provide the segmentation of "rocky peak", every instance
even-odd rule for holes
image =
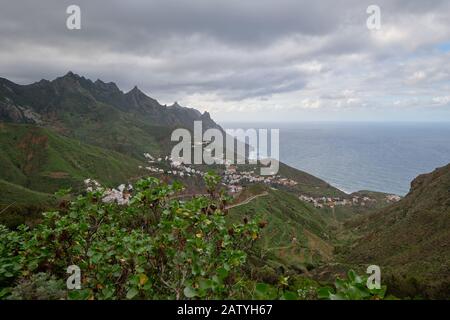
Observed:
[[[61,114],[65,112],[85,114],[91,112],[96,115],[105,105],[109,105],[108,112],[116,108],[124,112],[129,116],[155,125],[171,127],[175,126],[192,127],[193,121],[203,120],[205,128],[218,127],[210,117],[209,112],[202,113],[195,109],[183,107],[177,102],[168,107],[163,106],[156,100],[148,96],[136,86],[126,93],[120,90],[116,84],[112,82],[106,83],[99,79],[93,81],[70,71],[68,73],[49,82],[45,80],[29,85],[18,85],[0,77],[0,99],[6,100],[17,101],[30,107],[30,110],[46,117],[57,109]],[[70,94],[70,104],[65,100],[66,94]],[[15,122],[22,122],[20,118]]]
[[[130,106],[134,108],[138,108],[147,107],[150,105],[156,107],[161,107],[157,101],[149,97],[136,86],[135,85],[133,89],[132,89],[124,95]]]
[[[211,119],[210,113],[206,111],[203,111],[205,112],[201,115],[202,119]]]
[[[82,78],[78,75],[74,73],[71,71],[68,72],[68,73],[63,76],[59,77],[58,77],[51,82],[60,86],[70,88],[72,88],[75,84],[77,88],[78,87]]]
[[[126,95],[138,98],[148,97],[136,86],[134,86],[130,91],[126,93]]]
[[[61,78],[66,79],[70,79],[77,80],[81,78],[80,76],[76,74],[71,71],[69,71],[69,72]]]
[[[97,88],[103,90],[103,91],[107,91],[112,93],[117,92],[121,92],[120,90],[114,82],[112,82],[106,83],[99,79],[97,79],[94,83]]]
[[[182,108],[182,106],[176,101],[169,107],[174,108]]]

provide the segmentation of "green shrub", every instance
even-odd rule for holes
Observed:
[[[60,279],[56,279],[54,276],[50,276],[45,273],[38,273],[28,278],[22,278],[16,286],[12,288],[8,299],[15,300],[58,300],[66,298],[67,294],[65,282]]]
[[[383,299],[385,295],[387,287],[383,286],[379,289],[369,289],[367,285],[367,278],[359,276],[351,269],[347,274],[348,279],[336,279],[335,284],[335,288],[327,287],[322,287],[318,289],[317,294],[320,299],[337,300],[370,300],[368,299],[376,300]]]
[[[102,202],[103,190],[97,190],[78,197],[61,212],[48,212],[44,214],[42,223],[31,229],[22,225],[17,231],[10,231],[4,227],[0,227],[0,297],[20,299],[60,298],[59,284],[69,276],[66,272],[68,265],[78,265],[81,271],[81,289],[68,291],[68,299],[130,299],[239,298],[242,293],[241,269],[246,261],[248,251],[259,236],[259,228],[255,220],[229,226],[225,224],[224,194],[216,192],[218,179],[208,173],[206,182],[210,193],[209,197],[195,197],[186,203],[175,199],[173,195],[183,189],[179,183],[167,185],[154,178],[140,180],[137,184],[128,206]],[[34,287],[39,283],[43,284],[42,289]]]

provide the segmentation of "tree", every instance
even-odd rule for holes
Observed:
[[[13,290],[21,283],[23,288],[35,288],[22,285],[39,273],[40,282],[48,280],[53,282],[49,286],[59,293],[65,283],[67,267],[74,264],[81,269],[81,289],[66,291],[68,299],[138,299],[229,298],[238,297],[241,291],[240,271],[247,258],[247,252],[258,237],[259,228],[255,220],[227,226],[225,219],[224,193],[216,193],[218,179],[209,173],[206,177],[210,197],[200,196],[185,202],[173,199],[173,195],[183,189],[179,183],[168,185],[154,178],[141,179],[136,185],[128,205],[103,202],[104,190],[100,188],[77,198],[57,211],[44,213],[42,222],[32,229],[22,226],[13,232],[0,225],[0,294],[0,298],[16,297],[22,290]],[[40,298],[34,292],[25,295]]]

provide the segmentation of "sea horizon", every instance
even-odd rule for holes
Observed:
[[[224,121],[219,123],[224,129],[233,129],[240,128],[244,129],[255,128],[280,129],[280,160],[291,166],[320,178],[347,193],[366,190],[396,194],[404,196],[409,192],[411,181],[419,175],[430,172],[449,163],[450,159],[450,128],[447,121],[388,121],[384,122],[376,121],[309,121],[287,122],[228,122]]]

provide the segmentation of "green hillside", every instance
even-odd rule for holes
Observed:
[[[100,80],[92,81],[76,74],[70,72],[51,81],[43,80],[27,85],[16,84],[6,79],[0,78],[0,123],[12,123],[34,125],[48,129],[45,133],[56,132],[58,137],[64,136],[79,141],[83,144],[94,145],[103,149],[112,150],[139,160],[143,160],[143,154],[149,152],[155,156],[164,156],[169,154],[173,144],[170,139],[173,130],[180,127],[192,129],[194,121],[202,121],[203,129],[222,128],[212,120],[207,112],[201,113],[195,109],[183,107],[176,103],[170,106],[162,105],[135,87],[127,93],[122,92],[113,82],[106,83]],[[75,162],[61,168],[43,168],[35,162],[43,160],[37,151],[33,150],[33,161],[23,170],[19,170],[15,163],[23,161],[23,157],[19,160],[17,153],[22,151],[9,148],[0,154],[0,158],[11,171],[0,177],[8,181],[37,190],[47,190],[46,184],[54,185],[55,179],[50,179],[45,175],[40,175],[40,181],[35,175],[31,180],[28,176],[33,169],[30,165],[39,167],[53,176],[59,175],[57,181],[61,182],[67,177],[63,174],[68,172],[70,176],[81,176],[69,168],[73,166],[92,175],[94,163]],[[297,186],[285,190],[296,194],[301,193],[322,196],[343,196],[342,192],[318,178],[280,163],[280,175],[297,181]],[[109,167],[113,172],[122,172],[117,168],[100,164],[96,171],[100,177],[108,177],[107,181],[112,180],[111,173],[101,171]],[[55,161],[60,150],[52,148],[46,153],[51,153],[50,158]],[[68,162],[67,159],[58,159],[57,163]],[[69,185],[68,181],[57,185]],[[37,144],[46,142],[37,140]],[[28,140],[37,139],[30,136]],[[91,150],[87,153],[96,154]]]
[[[128,93],[123,92],[113,83],[105,83],[101,80],[93,81],[70,72],[52,81],[43,80],[29,85],[19,85],[5,79],[0,78],[0,121],[8,122],[37,124],[86,143],[117,151],[138,158],[142,158],[142,153],[151,151],[155,154],[167,154],[170,149],[170,134],[174,127],[193,127],[193,120],[202,120],[204,128],[218,127],[206,112],[202,114],[194,109],[184,108],[176,104],[169,106],[160,105],[157,101],[147,96],[136,87]]]
[[[297,186],[286,188],[285,187],[286,191],[293,191],[299,194],[306,194],[312,196],[336,196],[345,197],[346,195],[344,192],[336,188],[324,181],[312,175],[307,173],[291,167],[283,163],[280,163],[279,170],[279,174],[283,176],[288,177],[298,182]]]
[[[231,222],[241,221],[245,218],[255,218],[259,221],[268,223],[261,233],[261,238],[255,251],[255,258],[261,266],[268,264],[273,267],[282,266],[303,272],[321,262],[330,261],[333,255],[333,247],[330,243],[331,237],[327,228],[328,224],[320,212],[310,205],[301,201],[295,196],[283,191],[274,190],[261,185],[256,185],[240,194],[241,199],[253,199],[230,209],[229,218]]]
[[[116,152],[89,145],[57,134],[49,130],[30,125],[4,124],[0,125],[0,143],[2,147],[0,151],[0,179],[40,192],[52,193],[61,188],[76,187],[81,185],[83,180],[87,178],[93,178],[107,185],[115,185],[126,182],[130,178],[140,174],[138,167],[142,162],[123,155]],[[6,195],[2,194],[2,202],[6,201]]]
[[[347,224],[347,232],[355,238],[354,245],[347,249],[344,254],[346,262],[354,264],[378,264],[385,273],[385,278],[391,289],[399,295],[420,296],[431,298],[448,298],[450,294],[450,239],[450,164],[429,174],[425,174],[418,177],[412,182],[409,194],[399,202],[386,208]]]
[[[56,205],[56,197],[50,194],[34,191],[23,187],[0,179],[0,224],[13,228],[25,223],[33,223],[40,220],[41,213],[49,209],[53,209]]]

